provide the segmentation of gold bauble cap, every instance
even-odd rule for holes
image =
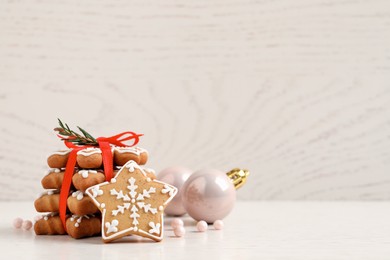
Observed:
[[[230,171],[226,173],[227,175],[231,180],[236,190],[243,186],[246,183],[248,175],[250,174],[249,170],[243,169],[235,168]]]

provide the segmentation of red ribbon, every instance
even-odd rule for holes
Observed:
[[[137,134],[133,132],[124,132],[117,135],[109,137],[101,137],[97,138],[99,148],[101,149],[102,153],[104,172],[107,181],[111,180],[113,173],[113,158],[111,149],[111,145],[119,146],[124,147],[130,147],[135,145],[139,142],[139,138],[143,134]],[[77,153],[79,151],[91,147],[95,147],[90,145],[80,146],[76,145],[71,142],[65,140],[64,142],[67,147],[72,149],[69,155],[65,171],[61,189],[60,193],[59,210],[59,214],[64,228],[66,231],[66,222],[67,202],[74,172],[74,169],[76,165]],[[124,142],[128,141],[133,139],[133,145],[128,145]],[[61,136],[58,137],[62,138]]]

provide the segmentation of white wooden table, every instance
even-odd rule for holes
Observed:
[[[205,233],[196,232],[194,223],[189,217],[185,218],[186,234],[183,238],[175,238],[169,225],[165,226],[165,239],[159,243],[146,240],[128,239],[109,244],[104,244],[99,237],[75,240],[67,236],[35,236],[33,232],[13,229],[12,220],[18,216],[32,219],[36,214],[33,208],[32,202],[4,202],[0,203],[4,212],[0,222],[0,245],[2,252],[1,259],[40,259],[44,258],[59,259],[75,259],[87,257],[87,259],[115,259],[119,258],[130,259],[274,259],[390,259],[390,202],[243,202],[239,201],[231,215],[225,219],[225,227],[223,231],[216,231],[212,227]]]

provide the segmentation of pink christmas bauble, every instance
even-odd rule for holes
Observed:
[[[178,192],[172,200],[167,206],[164,211],[167,215],[174,216],[180,216],[186,213],[186,211],[183,206],[181,197],[182,195],[182,186],[192,173],[192,171],[186,168],[176,166],[178,167],[170,167],[163,170],[157,175],[157,179],[161,181],[169,184],[174,186],[178,188]]]
[[[198,171],[192,174],[185,183],[182,188],[182,202],[185,209],[191,217],[198,221],[203,220],[211,224],[217,220],[222,219],[230,213],[234,206],[236,198],[236,192],[234,186],[231,181],[224,172],[212,169],[207,169]]]

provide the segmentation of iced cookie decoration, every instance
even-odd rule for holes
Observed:
[[[64,176],[64,171],[60,170],[62,169],[55,168],[53,169],[49,169],[47,173],[47,175],[45,175],[41,181],[42,187],[45,189],[60,189],[62,185],[62,181]]]
[[[76,215],[82,215],[93,214],[99,212],[98,208],[95,205],[90,197],[85,195],[82,191],[74,191],[71,196],[69,196],[67,200],[67,204],[69,211]]]
[[[66,226],[68,234],[72,237],[77,239],[80,238],[95,236],[95,235],[100,233],[100,229],[101,223],[100,217],[96,217],[95,215],[86,215],[82,216],[76,215],[72,215],[71,217],[67,218],[66,222]]]
[[[35,200],[34,205],[37,211],[43,214],[36,219],[34,225],[34,230],[37,235],[63,235],[67,234],[72,237],[77,239],[85,237],[100,235],[101,231],[101,214],[91,197],[85,194],[86,190],[90,187],[110,180],[121,167],[115,164],[114,157],[115,150],[128,151],[132,151],[136,158],[141,163],[146,163],[147,159],[147,151],[141,148],[132,148],[138,143],[140,135],[133,132],[126,132],[110,137],[103,137],[95,138],[83,129],[79,127],[81,134],[74,131],[66,124],[59,120],[59,127],[55,128],[57,135],[64,143],[68,149],[57,151],[51,154],[47,159],[47,163],[50,168],[44,175],[41,181],[42,187],[47,190]],[[154,179],[155,177],[153,169],[145,171],[149,178]],[[127,151],[122,154],[126,156]]]
[[[147,176],[148,177],[152,179],[152,180],[156,179],[156,174],[154,170],[150,168],[144,168],[143,166],[142,170],[143,169]]]
[[[77,154],[77,164],[78,164],[80,168],[88,169],[92,169],[99,168],[102,166],[102,152],[99,148],[95,148],[91,147],[78,151]]]
[[[55,152],[48,157],[47,159],[47,163],[50,168],[65,168],[69,155],[69,153],[72,151],[69,149],[65,150],[63,150]]]
[[[173,186],[167,184],[156,180],[152,180],[138,164],[134,161],[129,161],[121,168],[114,178],[109,181],[91,187],[86,190],[86,194],[91,197],[93,201],[102,213],[102,225],[101,229],[103,242],[108,242],[130,235],[137,235],[155,240],[156,241],[161,241],[163,237],[163,217],[164,209],[177,193],[177,189]]]
[[[143,171],[144,171],[147,176],[148,177],[152,179],[152,180],[156,179],[156,174],[154,169],[149,168],[141,167]],[[117,166],[115,171],[114,169],[114,175],[116,175],[122,167],[118,166]]]
[[[59,203],[60,197],[59,190],[50,190],[44,192],[35,200],[34,205],[37,212],[57,212],[59,208]]]
[[[83,169],[74,174],[72,178],[72,182],[75,188],[84,192],[87,188],[105,181],[105,176],[103,171],[93,170],[87,169]]]
[[[137,164],[142,165],[146,164],[146,163],[148,159],[148,153],[145,149],[138,147],[115,147],[114,150],[114,160],[116,165],[121,166],[122,166],[127,162],[131,160],[135,161]]]
[[[52,213],[45,215],[37,220],[34,225],[34,230],[37,235],[62,235],[66,234],[66,232],[62,224],[60,217],[55,213]]]

